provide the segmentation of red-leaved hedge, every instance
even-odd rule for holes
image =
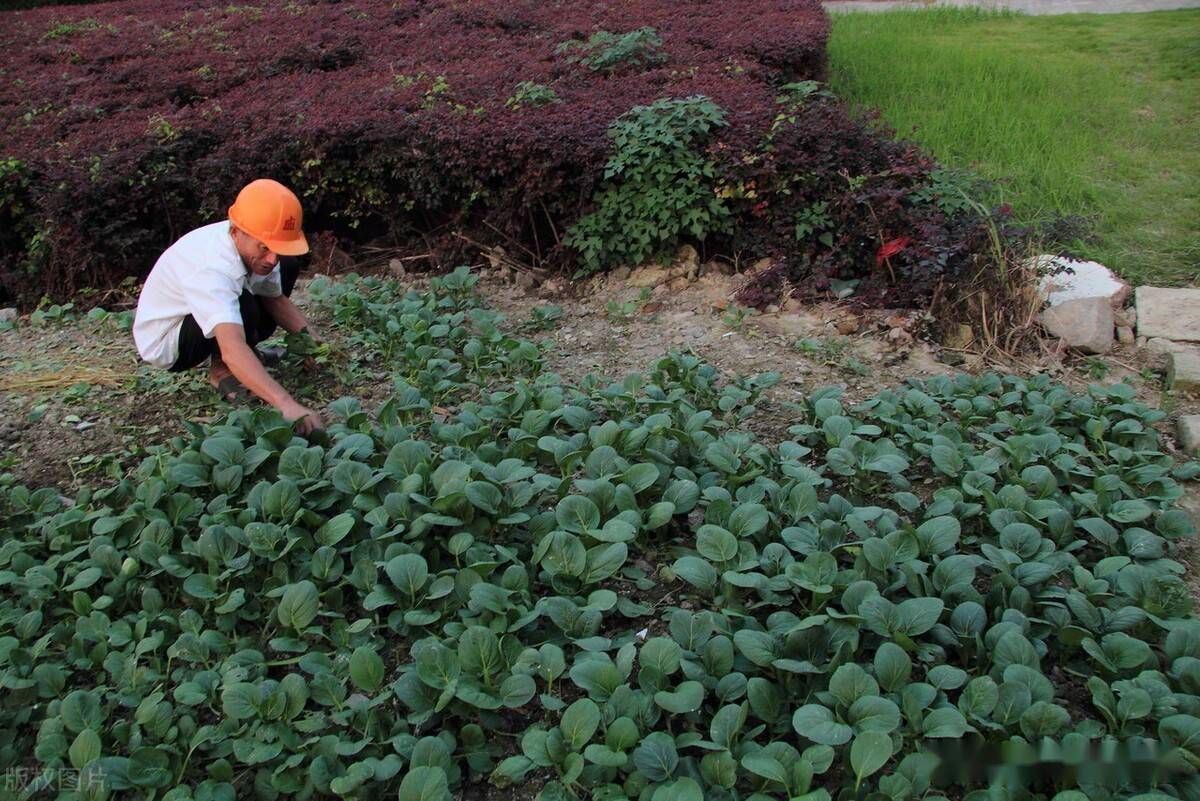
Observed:
[[[420,246],[447,264],[468,253],[467,240],[520,241],[547,263],[570,268],[576,256],[560,242],[566,230],[590,209],[613,146],[605,132],[620,114],[660,98],[708,97],[725,111],[727,123],[705,145],[737,224],[708,245],[777,256],[794,281],[872,270],[867,283],[896,287],[894,272],[929,264],[923,245],[955,238],[932,205],[911,202],[932,168],[923,156],[853,119],[838,101],[814,92],[795,106],[776,102],[785,84],[824,78],[828,20],[817,0],[649,0],[627,3],[530,0],[265,0],[241,6],[178,0],[134,1],[16,11],[0,14],[0,45],[5,53],[0,89],[0,295],[28,302],[45,292],[56,297],[147,272],[159,252],[183,232],[222,215],[239,187],[253,177],[274,176],[302,194],[308,231],[333,230],[344,243],[380,238]],[[564,41],[584,43],[596,32],[626,33],[649,27],[663,43],[656,57],[622,69],[591,70]],[[799,236],[795,218],[826,202],[830,235]],[[557,103],[512,102],[524,81],[552,90]],[[887,262],[891,277],[873,269],[880,247],[905,237],[911,242]]]

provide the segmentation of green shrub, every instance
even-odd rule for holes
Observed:
[[[717,174],[713,164],[700,149],[714,129],[726,125],[724,111],[705,96],[696,96],[682,99],[662,99],[648,106],[638,106],[617,119],[608,131],[615,150],[605,167],[604,183],[593,198],[597,208],[580,219],[569,231],[565,242],[580,254],[581,274],[589,274],[621,263],[634,264],[666,254],[686,235],[703,240],[710,232],[727,230],[730,217],[724,200],[716,195],[714,185]]]
[[[591,70],[604,73],[611,73],[625,67],[646,67],[664,63],[667,57],[662,50],[662,40],[653,27],[645,27],[623,34],[616,34],[606,31],[600,31],[594,34],[585,42],[573,40],[561,43],[556,52],[566,53],[569,61],[580,63]]]

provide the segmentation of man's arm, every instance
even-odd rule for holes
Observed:
[[[318,414],[300,404],[277,382],[271,377],[246,342],[243,325],[229,323],[220,323],[214,327],[214,335],[221,352],[221,359],[237,379],[254,394],[277,409],[289,420],[300,420],[300,432],[306,433],[323,426]]]
[[[266,310],[276,323],[286,331],[294,334],[305,328],[309,328],[310,333],[314,335],[314,339],[318,339],[304,315],[291,299],[286,294],[273,297],[263,296],[261,299]]]

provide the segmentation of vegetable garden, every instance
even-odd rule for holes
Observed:
[[[310,290],[362,358],[395,375],[394,396],[371,412],[349,397],[332,404],[337,420],[321,438],[301,439],[273,411],[241,409],[159,447],[125,480],[69,498],[0,478],[0,767],[33,771],[48,788],[66,768],[80,773],[63,798],[474,798],[513,786],[546,799],[679,800],[1030,798],[1072,800],[1200,798],[1200,635],[1179,552],[1193,525],[1175,504],[1200,465],[1174,463],[1153,427],[1161,417],[1120,384],[1076,395],[1042,377],[965,376],[909,383],[851,407],[832,389],[816,389],[798,406],[784,442],[767,446],[744,431],[773,375],[731,378],[680,352],[614,384],[591,376],[571,385],[541,370],[541,347],[515,336],[475,296],[473,275],[459,269],[420,294],[374,278],[316,279]]]

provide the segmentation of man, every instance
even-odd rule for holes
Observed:
[[[277,181],[259,178],[242,189],[228,213],[229,219],[193,230],[174,243],[159,257],[141,291],[132,332],[140,356],[151,364],[175,372],[196,367],[209,358],[209,381],[228,400],[244,400],[246,388],[281,412],[286,419],[298,421],[297,429],[304,435],[324,426],[319,415],[294,400],[266,371],[257,345],[272,335],[277,326],[294,333],[309,327],[303,314],[290,299],[299,269],[295,257],[308,252],[308,245],[301,228],[302,212],[297,196]]]

